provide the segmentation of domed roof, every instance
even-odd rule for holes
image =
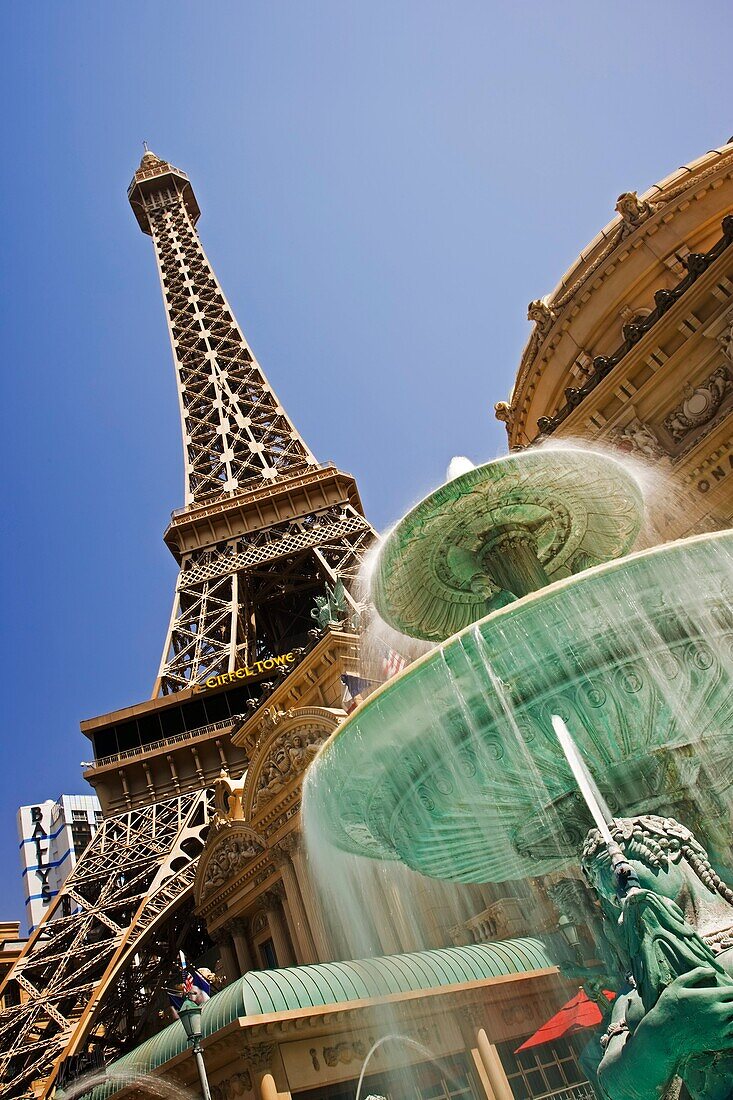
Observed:
[[[164,163],[153,151],[148,148],[147,143],[143,143],[145,148],[144,154],[141,159],[139,169],[142,170],[148,169]]]
[[[510,445],[524,445],[537,435],[536,417],[555,405],[568,385],[578,385],[593,356],[609,354],[621,340],[622,322],[633,318],[637,309],[648,314],[655,289],[672,287],[684,273],[684,254],[707,251],[721,235],[721,220],[733,208],[733,142],[728,142],[678,169],[640,195],[631,190],[620,195],[615,204],[616,216],[604,227],[574,261],[550,293],[529,303],[528,317],[535,325],[524,349],[510,400],[496,404],[496,416],[507,424]]]
[[[385,997],[390,995],[484,980],[554,967],[557,961],[550,957],[547,945],[537,938],[523,938],[508,941],[478,944],[353,961],[334,962],[262,971],[251,971],[212,997],[202,1009],[202,1034],[205,1039],[240,1018]],[[183,1023],[177,1021],[108,1066],[109,1080],[83,1095],[90,1100],[104,1100],[137,1078],[151,1072],[188,1048]]]

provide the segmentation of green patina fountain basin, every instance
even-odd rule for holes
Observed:
[[[730,835],[729,796],[733,767],[730,731],[733,714],[733,531],[694,537],[572,573],[585,564],[623,552],[638,530],[642,499],[633,479],[616,461],[588,452],[557,452],[502,459],[522,492],[481,503],[479,484],[500,480],[499,462],[478,468],[432,495],[439,537],[430,542],[430,513],[424,501],[393,531],[381,552],[373,589],[380,612],[393,624],[426,625],[421,636],[439,636],[449,622],[440,605],[475,608],[478,603],[451,599],[481,560],[488,582],[485,593],[498,588],[494,558],[482,552],[498,528],[511,534],[528,521],[534,553],[548,577],[565,577],[541,587],[511,545],[501,585],[509,592],[504,606],[473,622],[377,691],[346,720],[323,747],[308,776],[305,799],[307,816],[337,848],[378,859],[397,860],[428,876],[468,882],[500,881],[548,873],[574,858],[591,822],[550,724],[553,712],[562,716],[615,815],[651,812],[676,814],[695,828],[703,817],[707,837]],[[416,614],[409,568],[440,579]],[[537,480],[552,485],[559,455],[563,474],[538,504]],[[529,594],[520,596],[510,583],[529,577]],[[467,568],[454,567],[466,549],[474,558]],[[474,513],[463,512],[462,500],[474,493]],[[408,527],[417,535],[418,547],[410,546]],[[484,518],[471,525],[476,509]]]
[[[440,642],[485,616],[486,612],[544,586],[625,554],[638,536],[644,505],[638,484],[620,463],[592,451],[567,450],[529,452],[504,458],[479,466],[440,487],[411,510],[390,533],[379,555],[372,582],[372,597],[383,618],[399,632],[422,639]]]

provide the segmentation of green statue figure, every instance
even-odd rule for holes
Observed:
[[[689,830],[672,819],[651,816],[615,820],[612,831],[638,880],[621,900],[608,851],[598,830],[589,832],[582,855],[582,867],[598,895],[606,920],[631,973],[631,989],[616,999],[609,1028],[601,1041],[604,1051],[597,1076],[607,1100],[733,1100],[733,892],[711,868],[706,852]]]
[[[326,586],[326,595],[316,597],[315,606],[311,611],[311,616],[324,631],[331,623],[341,623],[348,616],[348,607],[344,585],[339,577],[334,587]]]

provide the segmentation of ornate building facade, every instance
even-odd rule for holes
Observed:
[[[733,201],[733,141],[689,163],[640,195],[629,191],[618,197],[615,218],[596,236],[549,294],[530,303],[528,316],[533,325],[509,400],[496,404],[496,416],[506,424],[510,449],[553,440],[594,439],[653,465],[669,485],[667,514],[661,532],[666,538],[681,537],[701,529],[729,526],[733,520]]]

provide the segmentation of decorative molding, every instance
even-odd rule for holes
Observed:
[[[615,207],[620,217],[608,225],[565,273],[556,290],[544,299],[559,321],[565,308],[577,301],[579,293],[585,288],[584,302],[627,254],[618,248],[622,244],[628,250],[643,242],[644,238],[656,232],[661,222],[666,222],[685,207],[687,195],[694,190],[695,197],[699,198],[731,175],[732,152],[727,150],[703,171],[693,170],[674,186],[665,187],[657,185],[646,193],[650,198],[638,198],[636,192],[627,192],[620,195]],[[511,403],[513,423],[518,420],[522,427],[533,388],[531,380],[544,365],[535,363],[544,338],[538,340],[536,330],[531,335],[523,351],[512,393]],[[635,234],[634,240],[630,245],[625,242]],[[599,250],[590,262],[594,249]]]
[[[581,387],[565,389],[565,403],[551,415],[539,416],[537,424],[541,436],[545,436],[556,430],[568,417],[619,364],[630,351],[685,294],[708,269],[718,260],[733,242],[733,215],[728,215],[722,219],[722,236],[710,250],[704,254],[690,253],[685,259],[687,274],[674,289],[659,289],[654,295],[655,307],[647,316],[632,324],[625,326],[626,333],[623,343],[609,356],[595,356],[592,363],[593,371]]]
[[[255,1043],[245,1048],[244,1056],[251,1069],[255,1071],[265,1071],[271,1068],[276,1050],[276,1043]]]

